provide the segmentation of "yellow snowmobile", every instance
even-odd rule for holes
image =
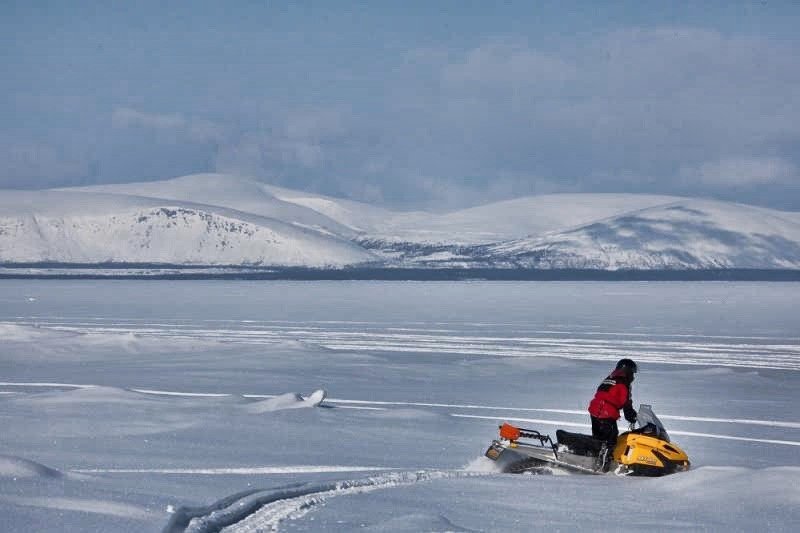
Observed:
[[[688,470],[690,466],[687,454],[670,440],[666,430],[649,405],[641,405],[638,412],[636,428],[620,434],[611,455],[605,448],[606,444],[587,435],[556,430],[556,443],[549,436],[534,430],[519,428],[507,423],[500,426],[500,437],[492,442],[484,455],[495,462],[502,472],[520,473],[528,471],[535,472],[547,467],[557,467],[579,472],[594,474],[613,472],[619,475],[660,476]]]

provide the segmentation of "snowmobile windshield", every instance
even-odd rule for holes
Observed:
[[[641,404],[637,414],[637,426],[636,433],[640,432],[645,434],[652,435],[667,442],[671,442],[667,432],[663,425],[653,411],[651,405]]]

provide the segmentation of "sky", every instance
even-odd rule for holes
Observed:
[[[254,177],[268,183],[400,208],[450,209],[527,195],[564,192],[632,192],[707,197],[800,211],[800,4],[794,2],[504,1],[244,2],[61,2],[0,0],[0,188],[34,189],[61,186],[158,180],[199,172],[222,172]]]

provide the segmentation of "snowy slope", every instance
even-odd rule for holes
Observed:
[[[441,214],[425,214],[415,213],[404,216],[396,216],[393,220],[395,227],[383,227],[376,229],[374,237],[390,240],[404,239],[409,242],[425,243],[477,244],[494,242],[564,230],[572,227],[628,212],[675,201],[676,197],[649,195],[621,194],[554,194],[519,198]]]
[[[277,195],[289,202],[298,202],[352,227],[368,228],[356,241],[389,260],[405,266],[426,267],[577,268],[601,269],[800,268],[800,213],[779,211],[740,204],[653,195],[617,194],[557,194],[520,198],[447,213],[371,211],[343,200],[272,188]]]
[[[326,216],[323,211],[308,208],[299,203],[286,202],[270,192],[269,187],[252,179],[229,175],[217,174],[195,174],[162,181],[106,185],[65,189],[71,191],[79,191],[102,192],[191,202],[230,208],[235,210],[275,219],[301,227],[309,227],[325,232],[350,237],[355,233],[353,229]]]
[[[358,229],[364,233],[364,237],[373,241],[404,242],[423,244],[472,244],[487,243],[562,230],[618,214],[672,202],[678,198],[667,196],[626,194],[557,194],[525,197],[444,213],[414,211],[401,212],[378,208],[361,203],[266,185],[267,189],[280,199],[313,209],[347,226]]]
[[[573,230],[543,237],[528,238],[489,246],[481,252],[495,260],[527,268],[590,268],[609,269],[632,268],[648,269],[725,268],[800,268],[800,224],[785,214],[777,211],[732,203],[685,199],[668,204],[592,223]]]
[[[0,201],[0,262],[54,262],[77,263],[121,262],[220,265],[340,266],[372,260],[372,255],[344,239],[296,227],[277,220],[223,208],[168,200],[148,199],[142,197],[81,192],[43,191],[4,191]]]
[[[626,212],[675,201],[676,197],[649,195],[621,194],[560,194],[526,197],[445,213],[415,211],[405,212],[389,210],[364,203],[260,183],[248,178],[219,174],[196,174],[164,181],[96,186],[69,190],[87,190],[188,201],[221,206],[279,219],[286,222],[325,228],[335,233],[350,237],[354,231],[368,236],[413,242],[448,243],[485,243],[559,230]]]
[[[374,233],[380,228],[393,227],[398,219],[402,220],[409,215],[392,211],[360,202],[300,191],[264,184],[264,189],[282,201],[313,210],[357,232],[364,233]]]
[[[606,269],[800,268],[800,214],[737,204],[665,196],[622,194],[560,194],[526,197],[445,213],[392,211],[362,203],[263,184],[248,178],[218,174],[196,174],[170,180],[22,193],[5,190],[0,197],[0,262],[152,262],[197,265],[341,266],[370,262],[391,267],[565,268]]]

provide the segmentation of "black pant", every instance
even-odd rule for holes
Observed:
[[[592,435],[595,439],[606,442],[609,449],[613,450],[616,444],[619,433],[616,419],[602,419],[591,416],[592,430]]]

